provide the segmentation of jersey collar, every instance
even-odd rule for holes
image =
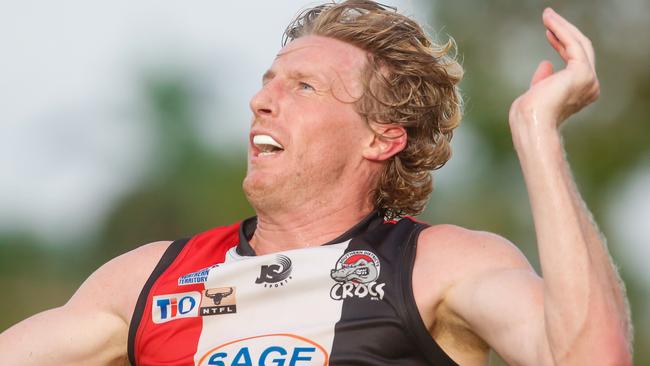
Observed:
[[[334,239],[321,245],[328,245],[343,242],[370,230],[378,226],[384,222],[383,218],[379,211],[375,210],[342,234]],[[239,228],[239,243],[236,249],[237,254],[244,256],[255,256],[256,254],[250,244],[250,240],[254,234],[257,224],[257,217],[254,216],[243,221]]]

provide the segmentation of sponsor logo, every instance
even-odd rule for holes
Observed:
[[[380,262],[377,256],[372,252],[365,250],[359,250],[346,253],[338,259],[335,268],[331,270],[331,278],[337,281],[330,290],[330,297],[335,300],[342,300],[346,298],[353,297],[363,298],[368,297],[372,299],[379,300],[383,299],[385,283],[377,283],[380,271]]]
[[[217,288],[207,289],[203,292],[203,296],[200,309],[200,316],[227,314],[236,313],[236,308],[235,287],[226,287],[224,288]]]
[[[178,282],[178,286],[188,285],[207,282],[208,274],[211,269],[219,266],[219,264],[215,264],[211,266],[179,277]]]
[[[284,255],[279,254],[275,258],[274,264],[262,265],[260,269],[260,273],[258,277],[255,281],[256,284],[264,284],[264,287],[269,288],[276,288],[284,285],[291,279],[292,265],[291,259]]]
[[[156,296],[153,297],[152,306],[152,316],[153,322],[158,324],[177,319],[198,316],[198,310],[201,300],[201,293],[197,291],[190,292]]]
[[[309,339],[291,334],[271,334],[245,338],[225,343],[213,348],[204,354],[199,360],[198,365],[203,366],[253,366],[264,365],[287,366],[328,365],[329,357],[323,346]]]
[[[205,289],[203,292],[196,291],[163,295],[157,296],[153,296],[152,305],[152,319],[154,323],[159,324],[178,319],[193,317],[236,313],[235,287]]]

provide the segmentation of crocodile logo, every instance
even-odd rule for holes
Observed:
[[[380,263],[379,259],[373,252],[365,250],[359,250],[346,253],[339,258],[334,269],[332,269],[330,275],[336,282],[331,289],[330,293],[330,297],[335,300],[342,300],[346,298],[353,297],[363,298],[368,297],[381,300],[384,296],[383,288],[385,284],[376,282],[379,277],[380,269]]]
[[[363,253],[356,253],[350,256],[353,252],[346,254],[347,258],[342,257],[337,264],[337,268],[332,270],[331,271],[331,277],[338,282],[345,282],[349,281],[357,283],[368,283],[376,280],[379,275],[379,262],[374,254],[370,252],[358,251]]]

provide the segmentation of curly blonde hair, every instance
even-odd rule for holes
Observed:
[[[375,206],[388,218],[397,218],[407,215],[416,215],[422,212],[433,189],[431,171],[442,167],[451,157],[450,142],[453,130],[460,122],[462,114],[462,100],[458,86],[464,72],[452,53],[455,48],[452,39],[442,45],[434,44],[414,20],[398,13],[394,8],[366,0],[349,0],[339,4],[333,3],[321,5],[302,11],[285,30],[282,46],[304,35],[319,35],[339,40],[363,49],[368,53],[368,60],[363,77],[365,92],[355,103],[357,111],[368,123],[399,124],[405,128],[407,135],[406,148],[387,161],[373,194]]]

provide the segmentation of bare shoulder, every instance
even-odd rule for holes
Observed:
[[[172,241],[160,241],[144,245],[112,259],[96,270],[82,285],[68,303],[67,306],[78,307],[95,306],[97,302],[102,301],[103,305],[109,307],[108,311],[117,315],[128,325],[140,292],[153,270]]]
[[[475,275],[487,271],[509,268],[531,268],[528,261],[519,249],[513,243],[501,236],[490,232],[473,230],[450,224],[433,225],[422,231],[419,238],[416,259],[416,264],[426,270],[432,270],[439,274],[444,271],[452,276],[441,276],[451,281],[457,280],[462,277]]]
[[[503,237],[493,233],[468,229],[455,225],[443,224],[429,227],[421,232],[418,243],[412,281],[415,300],[422,319],[437,343],[459,364],[476,365],[486,365],[489,348],[487,344],[466,319],[459,315],[457,307],[449,301],[450,294],[456,290],[460,284],[477,281],[481,281],[495,273],[512,270],[530,272],[532,268],[526,258],[515,245]],[[472,301],[466,302],[470,307],[475,308],[476,302]]]
[[[415,263],[413,274],[413,286],[421,300],[435,307],[443,298],[448,289],[460,282],[473,277],[479,277],[488,272],[503,269],[518,269],[533,270],[528,261],[518,248],[512,243],[503,237],[493,233],[467,229],[459,226],[447,224],[433,225],[423,230],[418,239]]]

